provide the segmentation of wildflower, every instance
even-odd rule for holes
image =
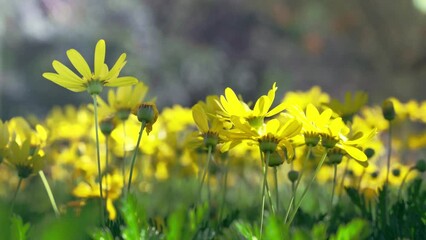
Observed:
[[[344,122],[352,122],[353,116],[367,103],[368,99],[368,94],[364,92],[360,91],[358,91],[353,96],[351,92],[347,92],[345,95],[345,99],[342,103],[336,99],[332,99],[328,104],[326,103],[325,105],[332,109],[335,112],[342,118]]]
[[[218,118],[213,118],[209,119],[205,109],[204,108],[202,103],[198,103],[192,107],[192,113],[194,121],[199,129],[200,133],[203,138],[205,147],[214,149],[221,139],[223,142],[223,133],[222,135],[223,127],[222,123]]]
[[[395,111],[393,103],[391,100],[385,100],[382,105],[382,109],[383,115],[386,120],[391,121],[394,119],[396,114]]]
[[[282,101],[285,105],[294,105],[301,109],[305,110],[308,105],[312,104],[317,107],[321,106],[329,102],[330,96],[326,93],[322,92],[320,87],[318,86],[314,86],[309,90],[304,92],[300,91],[291,91],[286,93]]]
[[[103,186],[108,186],[108,188],[103,188],[103,192],[102,196],[106,196],[106,208],[109,214],[109,219],[112,220],[116,219],[117,212],[114,206],[113,202],[121,196],[122,192],[123,184],[123,180],[121,175],[117,173],[112,173],[114,174],[109,174],[104,176],[102,181],[104,182]],[[101,195],[98,188],[96,183],[92,180],[93,181],[88,181],[80,182],[73,190],[73,195],[82,198],[87,198],[100,197]]]
[[[221,95],[220,98],[220,102],[218,101],[219,106],[221,110],[218,114],[223,119],[229,119],[233,116],[241,117],[245,119],[249,122],[251,126],[256,127],[261,127],[262,124],[265,117],[271,117],[278,114],[283,111],[287,107],[282,103],[274,108],[270,109],[272,105],[275,98],[275,93],[277,89],[275,82],[272,87],[268,92],[268,94],[260,97],[256,102],[252,110],[246,102],[240,101],[234,91],[230,88],[225,88],[225,96]]]
[[[267,152],[271,153],[278,151],[282,156],[286,156],[282,149],[283,146],[287,151],[289,158],[292,158],[294,154],[294,150],[290,140],[293,137],[299,134],[302,127],[302,124],[296,119],[288,115],[286,115],[281,118],[276,119],[272,119],[263,124],[260,128],[257,129],[251,126],[251,125],[246,119],[234,116],[230,119],[235,124],[235,129],[227,131],[227,137],[232,140],[247,140],[251,143],[257,144],[262,152]]]
[[[80,92],[87,90],[92,95],[98,95],[102,90],[102,86],[115,87],[135,84],[139,81],[136,78],[128,76],[122,77],[118,77],[119,73],[126,63],[126,54],[122,53],[110,71],[105,63],[105,52],[106,50],[105,41],[101,39],[96,43],[94,58],[94,71],[92,72],[89,66],[84,58],[77,50],[73,49],[68,50],[66,54],[74,67],[77,71],[78,75],[60,62],[56,60],[52,61],[52,65],[56,72],[56,73],[47,72],[43,73],[43,77],[57,84],[74,92]]]
[[[157,121],[159,113],[158,112],[156,105],[153,103],[141,103],[137,111],[137,116],[139,121],[146,125],[146,131],[148,135],[152,130],[152,125]]]
[[[14,141],[10,142],[9,151],[6,158],[7,158],[8,162],[12,164],[16,168],[19,178],[24,179],[36,173],[42,169],[44,162],[44,158],[37,153],[32,154],[30,148],[30,141],[26,140],[20,145]]]

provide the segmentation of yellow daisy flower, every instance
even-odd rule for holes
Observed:
[[[260,127],[263,123],[264,117],[271,117],[278,114],[283,111],[286,107],[285,103],[281,103],[277,106],[272,109],[270,109],[272,105],[275,98],[275,93],[277,89],[275,82],[272,87],[268,92],[268,94],[260,97],[256,102],[252,110],[248,104],[240,100],[232,89],[228,87],[225,90],[225,95],[220,95],[220,102],[218,101],[221,111],[219,111],[219,115],[225,119],[229,119],[233,116],[241,117],[246,119],[252,126],[256,127]]]
[[[63,87],[75,92],[81,92],[87,90],[92,95],[99,94],[102,90],[102,86],[115,87],[135,84],[139,81],[136,78],[128,76],[122,77],[118,77],[119,73],[126,63],[126,54],[122,53],[110,71],[105,63],[105,54],[106,50],[105,41],[102,39],[96,44],[94,58],[94,71],[91,70],[88,64],[81,54],[77,50],[73,49],[68,50],[66,53],[71,63],[77,71],[78,75],[56,59],[51,63],[56,73],[47,72],[43,73],[43,77]]]

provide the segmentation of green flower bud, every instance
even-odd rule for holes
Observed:
[[[372,173],[371,172],[371,177],[374,179],[378,177],[379,173],[380,172],[376,171]]]
[[[137,115],[138,119],[140,122],[151,123],[155,122],[156,118],[158,117],[158,113],[156,110],[155,105],[147,103],[142,103],[144,104],[141,104],[137,112]]]
[[[382,109],[383,115],[386,120],[391,121],[394,119],[395,119],[396,114],[395,111],[394,106],[391,100],[385,100],[382,105]]]
[[[119,119],[122,121],[126,121],[128,118],[131,112],[131,110],[129,109],[121,109],[117,111],[116,115],[118,118]]]
[[[364,150],[364,152],[368,159],[370,159],[373,155],[374,157],[375,152],[374,149],[370,148],[368,148]]]
[[[424,172],[426,171],[426,161],[422,159],[421,159],[417,161],[415,167],[418,171],[423,173]]]
[[[399,177],[401,173],[400,169],[394,169],[393,168],[392,173],[395,177]]]
[[[284,163],[284,160],[279,153],[275,151],[276,152],[271,153],[269,157],[269,162],[268,166],[271,167],[276,167]]]
[[[293,181],[293,183],[297,181],[299,177],[299,172],[294,170],[290,170],[288,173],[288,178],[292,183]]]
[[[107,118],[101,121],[99,125],[101,131],[105,136],[109,136],[114,129],[115,127],[115,125],[112,116],[111,118]]]
[[[336,148],[331,150],[330,150],[327,155],[329,160],[329,163],[332,164],[336,164],[336,165],[341,163],[342,162],[343,154],[341,150]]]

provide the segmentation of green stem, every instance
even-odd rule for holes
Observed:
[[[382,213],[383,219],[383,228],[388,222],[388,214],[386,214],[388,210],[387,207],[388,188],[389,184],[389,180],[390,164],[392,148],[392,132],[391,121],[387,121],[389,122],[388,141],[388,146],[387,161],[387,165],[386,182],[383,190],[384,192],[383,207],[385,211]]]
[[[229,162],[230,161],[226,160],[225,167],[224,178],[223,189],[223,193],[222,198],[221,205],[219,213],[219,221],[223,220],[222,219],[222,216],[225,203],[227,190],[227,186],[228,168]]]
[[[392,144],[392,134],[391,121],[389,121],[389,131],[388,142],[388,146],[387,163],[387,168],[386,181],[386,185],[390,184],[389,183],[389,179],[390,165],[391,156]]]
[[[348,171],[350,158],[349,157],[345,163],[345,165],[342,177],[341,176],[341,180],[339,184],[339,188],[342,189],[344,188],[344,182],[347,175],[347,173]],[[337,196],[337,198],[338,200],[336,201],[340,201],[340,196]]]
[[[200,184],[198,192],[198,196],[200,201],[201,201],[201,195],[204,182],[208,171],[211,157],[212,153],[212,146],[210,146],[208,147],[207,162],[204,168],[203,173]]]
[[[293,191],[293,194],[288,206],[285,218],[285,222],[287,222],[289,215],[292,209],[294,209],[294,204],[296,201],[297,194],[297,190],[301,181],[303,175],[305,170],[305,168],[303,165],[300,173]],[[308,160],[312,151],[312,146],[308,146],[308,150],[303,163],[305,164]]]
[[[57,218],[60,214],[58,209],[52,192],[49,184],[43,171],[41,170],[38,172],[40,177],[42,181],[49,198],[50,202]]]
[[[267,184],[267,175],[269,163],[270,152],[266,152],[266,161],[263,168],[263,180],[262,195],[262,199],[261,218],[260,235],[260,239],[262,239],[263,231],[264,218],[265,206],[265,192]]]
[[[316,177],[326,158],[328,152],[326,151],[323,155],[317,167],[311,180],[308,185],[305,189],[299,201],[296,206],[296,208],[293,212],[288,222],[287,223],[288,226],[290,226],[296,214],[302,203],[307,192],[310,188]]]
[[[132,155],[132,160],[130,169],[130,173],[128,182],[128,186],[127,193],[130,193],[132,179],[133,171],[134,166],[136,158],[138,152],[139,146],[143,132],[144,129],[146,124],[145,122],[142,122],[141,127],[137,141],[136,148],[135,146],[133,157]]]
[[[95,124],[96,142],[97,162],[98,174],[99,182],[100,200],[99,198],[100,204],[100,213],[102,225],[104,223],[104,219],[103,202],[103,196],[102,179],[101,170],[99,142],[98,125],[98,120],[97,101],[97,95],[95,94],[93,95],[91,95],[93,99],[94,109]]]
[[[329,206],[329,214],[331,215],[333,203],[334,198],[335,190],[337,179],[337,164],[333,164],[334,171],[333,176],[333,183],[332,187],[331,198]]]
[[[11,205],[10,210],[11,208],[11,213],[13,213],[14,206],[16,198],[22,183],[23,179],[24,178],[19,178],[18,184],[16,189],[12,200],[11,201]]]
[[[106,181],[105,186],[106,191],[105,196],[106,201],[108,199],[109,189],[108,175],[109,169],[109,136],[107,136],[109,135],[105,136],[105,157],[106,155],[105,170],[106,168],[105,177]]]
[[[279,198],[278,177],[277,168],[275,165],[274,170],[274,181],[275,185],[276,201],[276,213],[280,212],[279,211]]]
[[[415,171],[415,167],[411,167],[407,172],[404,177],[399,188],[397,198],[399,202],[401,195],[403,187],[410,172],[411,173],[414,169]]]
[[[359,178],[357,189],[358,193],[361,188],[361,186],[362,180],[366,172],[366,170],[364,167],[363,170]]]

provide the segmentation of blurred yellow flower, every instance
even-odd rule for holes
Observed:
[[[330,100],[330,98],[328,94],[323,92],[319,86],[314,86],[309,90],[304,92],[302,91],[290,91],[286,93],[282,101],[285,105],[289,106],[294,105],[298,107],[303,110],[309,105],[307,104],[312,104],[317,107],[321,107],[324,103],[328,103]]]
[[[105,41],[102,39],[96,44],[94,58],[94,71],[92,72],[89,66],[84,58],[77,50],[73,49],[68,50],[66,54],[74,67],[80,75],[77,74],[60,62],[55,60],[51,63],[56,73],[47,72],[43,73],[43,77],[63,87],[75,92],[80,92],[88,90],[91,95],[98,94],[102,91],[102,86],[115,87],[135,84],[139,81],[136,78],[128,76],[122,77],[118,77],[119,73],[126,63],[126,54],[122,53],[110,71],[105,63],[105,54],[106,50]]]

